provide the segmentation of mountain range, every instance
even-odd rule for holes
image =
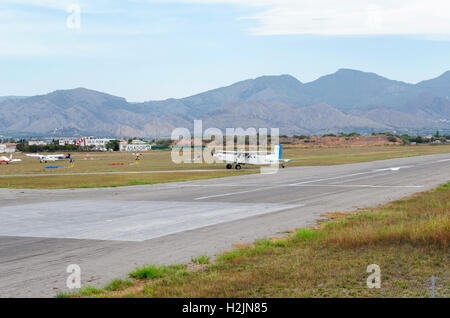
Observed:
[[[265,76],[247,80],[185,98],[132,103],[123,98],[84,88],[58,90],[48,94],[29,97],[6,96],[0,98],[0,134],[7,135],[17,134],[39,136],[63,135],[70,136],[83,135],[129,137],[154,137],[169,136],[174,127],[192,128],[194,119],[203,119],[203,128],[216,127],[223,130],[228,127],[280,128],[280,134],[317,134],[355,131],[365,133],[377,131],[393,131],[411,133],[421,131],[450,130],[450,70],[437,78],[414,84],[391,80],[373,73],[340,68],[336,73],[324,76],[312,82],[304,83],[289,75]]]

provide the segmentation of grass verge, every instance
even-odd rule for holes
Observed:
[[[450,297],[450,254],[448,250],[450,239],[450,182],[434,190],[423,193],[379,207],[348,213],[331,213],[314,228],[297,230],[284,239],[265,239],[219,255],[213,264],[192,270],[185,266],[159,267],[152,266],[139,269],[129,276],[136,277],[131,286],[117,292],[106,291],[102,293],[82,291],[79,296],[108,297],[430,297],[431,276],[436,276],[436,297]],[[369,289],[366,284],[369,274],[366,267],[371,264],[378,264],[381,270],[381,289]]]
[[[81,175],[67,176],[22,177],[4,177],[0,178],[0,188],[36,189],[59,189],[82,188],[92,188],[115,187],[127,186],[146,185],[171,182],[178,182],[217,178],[227,177],[235,175],[241,175],[255,173],[259,171],[249,170],[240,172],[234,171],[189,172],[165,173],[140,174],[137,180],[136,175],[132,174],[116,175],[103,175],[85,176]]]

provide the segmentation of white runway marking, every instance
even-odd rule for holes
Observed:
[[[355,178],[338,181],[337,181],[331,184],[338,184],[346,182],[350,182],[358,180],[363,180],[372,178],[377,177],[389,176],[393,174],[395,174],[396,173],[392,171],[388,173],[381,173],[374,176],[368,176]]]
[[[362,180],[372,178],[375,176],[363,176],[365,177],[360,177],[356,178],[348,179],[341,181],[337,181],[339,182],[331,183],[334,184],[345,183],[354,181],[358,180]],[[390,173],[385,173],[376,175],[376,177],[381,176],[391,175],[395,172],[388,172]]]
[[[408,185],[403,186],[403,185],[398,186],[394,185],[357,185],[337,184],[328,184],[312,185],[308,185],[293,184],[288,186],[310,187],[354,187],[383,188],[421,188],[424,186],[420,185],[417,186],[415,185],[408,186]]]
[[[394,167],[390,168],[373,170],[364,172],[350,174],[327,178],[319,179],[314,179],[300,182],[296,183],[286,184],[280,184],[272,186],[262,187],[257,188],[253,189],[234,192],[218,194],[206,196],[198,197],[193,200],[202,200],[236,195],[254,192],[288,186],[300,186],[304,185],[315,186],[309,184],[318,182],[325,181],[341,179],[353,176],[357,176],[371,174],[376,174],[373,175],[341,181],[340,183],[346,182],[350,182],[356,180],[367,179],[380,176],[389,175],[393,172],[398,171],[403,168],[409,168],[414,166],[403,166],[399,167]],[[410,187],[415,188],[423,186],[393,186],[385,185],[381,186],[373,185],[346,185],[346,187],[361,187],[384,188],[391,187],[395,188],[402,187]],[[345,186],[343,185],[339,185],[339,183],[328,185],[316,185],[319,186]],[[378,173],[384,171],[393,171],[390,173],[386,173],[380,174]],[[242,185],[243,187],[250,185]]]
[[[400,166],[398,167],[394,167],[388,168],[378,169],[375,171],[399,171],[401,169],[405,169],[410,168],[415,166]]]
[[[345,175],[320,179],[313,180],[300,182],[298,183],[288,184],[289,186],[293,186],[298,185],[312,183],[324,181],[326,181],[338,179],[360,175],[371,174],[378,172],[377,170],[372,170],[374,171],[371,171],[356,173]]]
[[[73,200],[71,201],[41,203],[4,207],[0,208],[0,236],[38,237],[47,238],[85,239],[100,240],[131,241],[142,241],[171,234],[195,229],[254,216],[295,208],[303,206],[297,204],[245,203],[203,202],[127,201],[105,201]]]
[[[265,188],[260,188],[249,190],[240,191],[236,192],[222,194],[206,196],[205,196],[193,199],[195,200],[202,200],[212,198],[228,196],[239,194],[254,192],[267,189],[273,188],[275,187],[267,187]]]
[[[441,160],[435,161],[435,163],[445,162],[450,161],[450,159],[445,159]]]

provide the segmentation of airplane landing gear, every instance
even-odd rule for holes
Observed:
[[[241,168],[240,164],[236,164],[235,168],[236,170],[240,170]]]
[[[232,169],[232,164],[227,164],[226,167],[228,169]]]

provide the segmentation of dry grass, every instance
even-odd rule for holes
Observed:
[[[215,178],[246,174],[252,173],[252,171],[248,171],[242,172],[234,170],[230,171],[192,172],[163,173],[137,174],[92,175],[55,176],[35,177],[8,177],[0,178],[0,187],[17,188],[44,188],[48,189],[57,188],[81,188],[104,187],[110,187],[127,186],[151,184],[194,180]]]
[[[450,297],[450,256],[448,249],[450,238],[450,183],[433,190],[383,206],[371,209],[349,213],[331,213],[314,228],[297,230],[284,239],[264,239],[249,245],[239,245],[238,248],[218,256],[214,264],[200,270],[192,271],[181,269],[161,278],[141,280],[136,280],[133,286],[119,292],[94,293],[93,297],[430,297],[430,276],[436,276],[436,297]],[[366,284],[367,276],[366,269],[369,264],[378,264],[381,269],[381,289],[369,289]]]
[[[328,244],[334,244],[338,246],[353,247],[372,245],[384,245],[389,246],[393,244],[412,244],[416,246],[421,246],[447,249],[450,241],[450,183],[440,187],[432,194],[418,195],[406,200],[399,200],[382,208],[359,213],[344,217],[337,223],[326,223],[321,230],[328,238],[324,241]]]
[[[337,147],[332,148],[324,147],[306,148],[291,146],[285,146],[283,157],[295,160],[288,165],[291,166],[308,166],[329,165],[354,163],[390,159],[404,157],[410,157],[422,155],[426,155],[444,153],[450,153],[450,145],[442,144],[444,145],[416,145],[410,146],[404,145],[400,146],[396,145],[392,146],[367,146]]]
[[[171,161],[171,151],[152,151],[144,154],[144,158],[139,165],[135,164],[133,155],[129,153],[90,153],[86,161],[86,153],[73,153],[72,156],[75,160],[75,167],[71,168],[66,160],[45,164],[40,164],[38,159],[26,157],[23,153],[15,156],[25,161],[7,165],[0,165],[0,176],[12,175],[9,177],[0,177],[0,187],[21,188],[66,188],[120,186],[148,184],[231,176],[238,174],[258,173],[258,170],[249,170],[250,166],[238,171],[224,169],[224,164],[214,164],[194,163],[176,164]],[[285,147],[284,157],[294,159],[288,166],[301,166],[328,165],[361,162],[411,156],[450,152],[450,145],[421,145],[419,146],[383,146],[361,147],[311,148]],[[19,174],[27,175],[36,174],[91,173],[97,172],[144,172],[140,174],[85,175],[55,176],[11,176]],[[187,169],[223,169],[223,171],[199,172],[182,172]],[[161,171],[163,170],[182,170],[175,173],[147,174],[144,171]],[[46,166],[63,166],[63,169],[45,169]],[[115,166],[108,165],[112,163],[124,163],[127,165]]]

